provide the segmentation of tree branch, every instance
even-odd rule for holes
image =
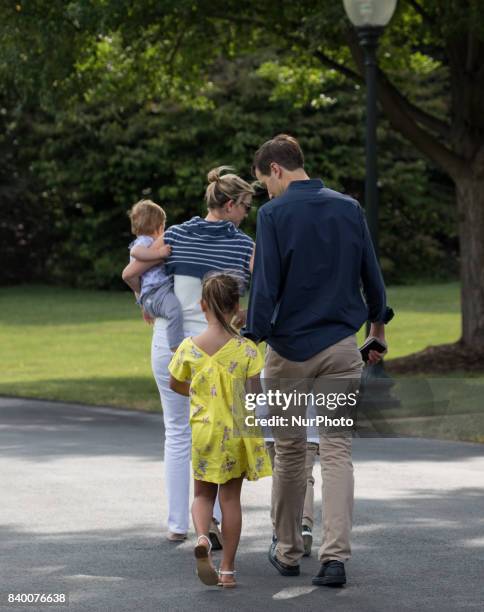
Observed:
[[[71,27],[75,32],[79,33],[82,31],[79,25],[71,20],[64,12],[63,16],[63,21]]]
[[[444,121],[426,112],[412,103],[392,85],[384,73],[380,72],[380,88],[383,81],[386,88],[393,90],[393,95],[399,98],[401,104],[406,110],[416,121],[445,138],[450,135],[450,126]],[[345,76],[361,84],[365,82],[362,75],[334,61],[319,50],[315,50],[312,54],[316,57],[325,65],[338,71]],[[363,71],[363,65],[359,68]]]
[[[418,125],[418,118],[413,115],[417,110],[421,120],[435,122],[439,125],[439,120],[428,115],[410,103],[389,81],[385,74],[380,71],[378,98],[385,113],[393,127],[409,140],[422,152],[447,171],[450,176],[455,179],[460,175],[468,171],[468,162],[443,144],[434,136]],[[356,65],[363,71],[363,53],[359,44],[350,33],[348,43]]]
[[[418,149],[443,168],[455,179],[469,169],[466,161],[444,145],[427,131],[422,128],[418,124],[406,111],[390,87],[380,86],[379,100],[385,113],[393,127],[414,144]]]
[[[188,30],[182,27],[177,35],[171,51],[167,59],[166,63],[168,67],[169,72],[172,73],[173,71],[173,67],[176,55],[180,48],[184,37],[187,31]]]
[[[379,86],[390,91],[395,98],[398,98],[400,103],[405,110],[412,118],[423,126],[432,131],[437,133],[440,136],[445,139],[449,138],[451,129],[448,123],[428,113],[411,102],[390,82],[386,74],[379,70]]]
[[[393,96],[398,99],[400,104],[411,117],[417,122],[446,139],[450,137],[451,128],[448,123],[428,113],[408,100],[389,80],[385,73],[379,70],[379,86],[391,90]],[[364,72],[364,60],[363,53],[354,29],[348,29],[346,33],[346,39],[354,60],[361,74]]]
[[[241,15],[225,14],[219,14],[215,12],[209,12],[211,13],[206,15],[211,18],[218,19],[222,21],[227,21],[244,25],[247,25],[253,27],[255,24],[264,29],[267,29],[267,23],[262,20],[251,17],[245,17]]]
[[[337,71],[343,75],[355,81],[360,84],[364,84],[364,79],[360,74],[345,66],[337,62],[320,51],[316,49],[311,54],[318,59],[322,64],[328,67]],[[301,42],[299,40],[299,45]]]
[[[448,136],[450,132],[450,126],[445,122],[427,113],[413,104],[392,85],[384,73],[380,71],[379,94],[379,99],[384,111],[394,128],[409,140],[425,154],[442,167],[453,177],[467,170],[467,164],[465,160],[454,153],[418,124],[420,124],[444,137]],[[322,64],[359,83],[365,83],[362,75],[364,71],[362,50],[353,31],[348,30],[348,44],[354,60],[359,70],[359,73],[329,57],[323,52],[317,49],[310,51]],[[240,24],[252,26],[256,25],[265,30],[268,26],[265,21],[255,18],[249,18],[237,15],[220,15],[212,13],[211,17]],[[286,41],[294,43],[307,49],[307,42],[296,34],[291,34],[291,28],[286,28],[284,37]],[[415,9],[422,8],[418,3],[411,1]]]
[[[445,138],[449,136],[450,132],[450,126],[444,121],[432,116],[413,104],[399,92],[387,81],[387,86],[393,88],[395,93],[399,95],[402,103],[406,106],[408,112],[420,123]],[[344,76],[360,84],[364,84],[363,71],[362,65],[359,73],[334,60],[318,49],[311,52],[323,65],[335,70]],[[245,17],[237,15],[222,15],[212,13],[212,17],[232,22],[251,26],[256,25],[262,28],[266,28],[267,24],[263,20]],[[307,42],[300,36],[289,33],[289,27],[284,35],[286,40],[291,41],[299,45],[306,46]]]
[[[450,125],[444,121],[426,112],[412,103],[399,91],[390,82],[384,73],[380,71],[380,87],[382,85],[392,92],[394,98],[399,100],[400,105],[405,109],[407,113],[419,123],[444,138],[450,137]],[[312,51],[313,56],[317,58],[324,65],[361,84],[365,83],[363,75],[364,71],[363,58],[360,47],[354,29],[347,30],[347,41],[358,68],[359,73],[337,62],[318,49]],[[290,34],[286,36],[288,40],[292,40],[298,44],[303,44],[303,40],[299,36]]]
[[[407,0],[407,2],[414,10],[417,13],[422,17],[423,21],[427,22],[430,25],[435,26],[435,21],[430,14],[426,12],[424,8],[416,1],[418,0]]]

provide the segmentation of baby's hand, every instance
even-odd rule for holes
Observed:
[[[169,245],[164,245],[160,247],[159,252],[161,257],[165,259],[166,258],[167,258],[171,255],[172,251],[172,247]]]
[[[154,318],[147,314],[143,308],[142,311],[142,316],[144,321],[149,325],[153,325],[154,323]]]

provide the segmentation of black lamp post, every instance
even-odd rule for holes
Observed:
[[[377,116],[377,60],[376,53],[379,37],[390,20],[396,7],[397,0],[343,0],[344,7],[350,20],[355,27],[365,56],[365,77],[367,90],[366,105],[367,116],[366,131],[366,168],[365,191],[365,208],[369,227],[377,257],[379,256],[378,224],[377,154],[377,140],[376,136]]]
[[[377,136],[376,132],[377,122],[377,50],[379,38],[385,27],[391,19],[396,8],[397,0],[343,0],[344,7],[351,22],[356,28],[360,44],[363,49],[365,61],[366,101],[366,167],[365,190],[365,207],[368,224],[377,257],[379,259],[378,217],[377,155]],[[369,404],[374,408],[379,405],[388,406],[396,403],[390,394],[390,389],[393,383],[384,370],[383,361],[373,366],[365,368],[363,379],[370,388],[370,381],[381,383],[370,394]],[[368,336],[371,324],[367,322],[366,336]]]

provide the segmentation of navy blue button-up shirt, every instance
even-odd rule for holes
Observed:
[[[355,199],[324,187],[320,179],[292,181],[283,194],[262,206],[258,212],[255,261],[249,303],[246,334],[258,340],[265,340],[275,351],[288,360],[303,361],[359,330],[365,321],[385,321],[387,311],[385,288],[362,208]]]

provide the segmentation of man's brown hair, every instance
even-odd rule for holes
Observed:
[[[160,227],[165,225],[166,219],[166,215],[164,211],[161,207],[150,200],[143,199],[138,202],[132,207],[128,213],[128,215],[131,221],[131,230],[134,235],[151,235],[158,231]]]
[[[303,153],[299,144],[295,138],[286,134],[279,134],[272,139],[264,143],[255,153],[252,171],[254,175],[256,169],[263,175],[270,175],[270,164],[274,162],[288,170],[292,171],[304,167],[304,158]]]

